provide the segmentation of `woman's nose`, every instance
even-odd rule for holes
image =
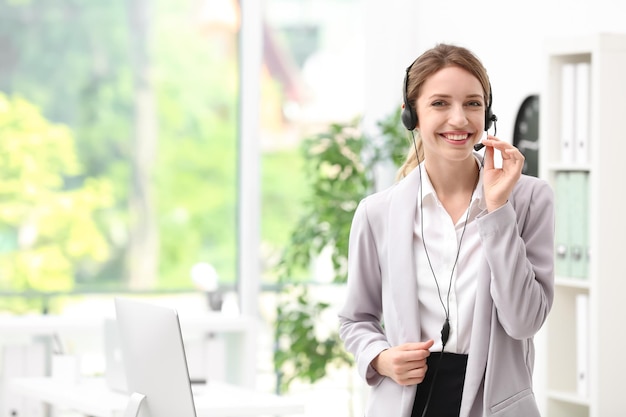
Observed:
[[[450,110],[449,123],[454,126],[461,126],[461,127],[466,125],[468,120],[465,108],[461,105],[453,105]]]

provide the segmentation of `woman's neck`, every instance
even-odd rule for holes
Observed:
[[[471,161],[461,161],[457,163],[443,165],[441,164],[431,164],[425,163],[424,167],[428,173],[429,178],[439,200],[449,215],[454,225],[458,222],[469,207],[472,198],[479,179],[479,169],[473,157]]]
[[[444,196],[452,196],[462,194],[473,193],[478,181],[479,169],[475,159],[472,155],[468,160],[449,162],[451,161],[435,162],[425,160],[424,165],[434,189],[439,197]]]

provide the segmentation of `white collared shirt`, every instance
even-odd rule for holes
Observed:
[[[423,211],[417,208],[414,226],[414,235],[413,244],[416,255],[417,287],[422,341],[432,339],[436,342],[430,351],[442,351],[441,330],[448,310],[451,331],[444,351],[455,353],[469,353],[476,291],[476,279],[482,252],[482,247],[475,219],[477,215],[485,209],[482,184],[482,169],[480,173],[478,183],[468,207],[469,217],[467,210],[455,224],[439,200],[425,169],[421,166],[416,169],[422,169],[422,202]],[[424,220],[423,230],[428,257],[424,248],[421,225],[422,211]],[[458,263],[454,266],[458,251]]]

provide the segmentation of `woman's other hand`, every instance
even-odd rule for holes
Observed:
[[[396,346],[383,351],[372,361],[373,368],[381,375],[391,378],[400,385],[413,385],[421,383],[426,375],[427,367],[426,360],[430,354],[429,350],[434,344],[433,339],[425,342],[408,343]]]

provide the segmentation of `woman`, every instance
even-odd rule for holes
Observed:
[[[363,199],[355,213],[350,236],[347,299],[339,315],[341,336],[347,349],[355,356],[359,373],[372,388],[366,412],[367,417],[449,416],[475,417],[482,416],[540,416],[531,386],[534,357],[533,337],[545,321],[553,301],[553,246],[554,224],[553,193],[545,181],[521,174],[525,158],[513,145],[489,135],[481,141],[483,133],[496,118],[491,112],[491,87],[486,71],[478,59],[465,48],[442,44],[425,52],[406,70],[402,121],[414,138],[406,161],[399,171],[399,181],[390,188]],[[484,159],[473,148],[479,142],[486,147]],[[501,165],[493,163],[496,150],[501,153]]]

